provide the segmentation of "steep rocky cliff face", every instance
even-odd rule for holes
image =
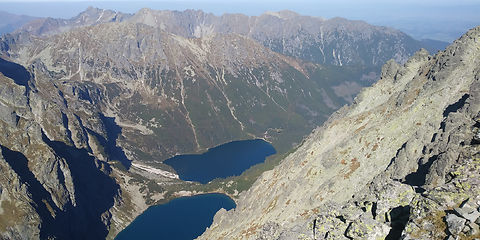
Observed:
[[[468,32],[445,50],[433,56],[424,51],[418,52],[403,65],[390,61],[383,67],[381,79],[373,86],[362,91],[351,106],[345,107],[337,112],[321,127],[315,130],[298,148],[271,171],[265,172],[248,191],[240,196],[236,210],[218,212],[212,225],[199,239],[397,239],[401,237],[405,239],[471,239],[479,236],[480,156],[479,134],[480,116],[480,26]]]
[[[1,59],[0,90],[0,126],[1,130],[0,141],[1,154],[0,161],[2,175],[0,183],[0,237],[7,239],[23,239],[38,238],[45,239],[51,237],[70,239],[103,238],[108,234],[108,227],[111,217],[110,211],[120,193],[119,185],[110,177],[111,169],[108,164],[89,154],[86,148],[80,148],[86,141],[88,127],[84,127],[74,113],[66,109],[58,97],[58,91],[46,92],[41,93],[37,87],[43,83],[35,81],[37,72],[33,68],[28,70],[17,64]],[[94,129],[99,134],[107,135],[103,129]],[[90,119],[93,122],[102,120],[97,116]],[[77,149],[74,144],[80,145]]]

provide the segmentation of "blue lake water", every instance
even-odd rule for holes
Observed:
[[[177,198],[165,204],[150,207],[133,221],[128,227],[118,234],[115,239],[120,240],[129,239],[161,239],[190,240],[195,238],[202,234],[212,223],[213,217],[218,210],[222,208],[229,210],[235,207],[235,202],[227,196],[223,194],[214,193],[194,196]],[[247,169],[256,164],[264,162],[267,156],[277,153],[272,145],[262,140],[259,139],[255,140],[236,141],[224,144],[217,147],[213,148],[202,154],[180,155],[169,159],[163,162],[174,168],[182,180],[196,181],[202,183],[207,183],[216,178],[223,178],[240,174]]]
[[[179,155],[162,162],[174,168],[181,180],[194,181],[202,183],[207,183],[216,178],[225,178],[231,176],[237,176],[252,166],[256,164],[264,162],[267,157],[276,153],[276,151],[270,143],[260,139],[254,140],[234,141],[210,149],[206,152],[202,154]]]
[[[215,213],[222,208],[229,210],[236,206],[234,201],[224,194],[213,193],[211,194],[206,194],[189,197],[183,197],[175,199],[165,204],[150,207],[144,213],[139,216],[125,229],[116,236],[115,240],[126,240],[137,239],[148,240],[152,239],[159,240],[168,240],[172,239],[179,240],[192,240],[200,235],[212,224]]]

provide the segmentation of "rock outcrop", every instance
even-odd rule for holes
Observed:
[[[48,92],[39,93],[37,85],[42,83],[36,81],[32,69],[28,70],[17,64],[2,59],[0,97],[0,108],[2,112],[0,123],[0,146],[1,150],[0,165],[2,176],[0,180],[0,238],[9,239],[41,239],[54,238],[77,239],[101,239],[107,237],[111,216],[111,210],[120,195],[119,185],[110,177],[111,171],[109,165],[90,155],[86,149],[76,148],[69,136],[87,128],[75,126],[71,120],[68,126],[68,119],[75,119],[72,112],[62,106],[63,102],[56,101],[55,94]]]
[[[382,69],[381,79],[371,87],[364,90],[357,96],[353,104],[338,111],[321,127],[315,130],[298,149],[288,156],[274,169],[263,174],[249,190],[241,195],[235,210],[217,212],[212,226],[198,239],[448,239],[472,239],[479,236],[478,227],[480,184],[480,145],[476,138],[480,124],[480,26],[471,30],[444,50],[431,57],[426,51],[419,51],[402,66],[392,61],[388,62]]]

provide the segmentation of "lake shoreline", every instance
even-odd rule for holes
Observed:
[[[234,141],[212,148],[201,154],[191,154],[177,155],[162,162],[173,168],[181,180],[198,182],[203,184],[207,184],[213,180],[219,178],[226,178],[234,176],[240,176],[244,171],[257,164],[265,162],[266,158],[277,153],[276,149],[268,142],[262,139],[255,139],[251,140],[244,140]]]
[[[152,206],[146,209],[143,213],[133,220],[131,224],[121,231],[115,238],[117,240],[138,238],[143,239],[168,239],[172,236],[176,236],[175,239],[192,239],[201,235],[207,228],[211,226],[214,217],[218,210],[222,209],[230,210],[236,207],[236,202],[227,195],[220,193],[205,193],[192,196],[185,196],[176,198],[166,203]],[[184,228],[185,225],[190,227]]]

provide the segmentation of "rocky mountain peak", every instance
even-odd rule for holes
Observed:
[[[107,11],[111,11],[109,10],[108,10],[97,8],[92,6],[88,6],[87,9],[77,15],[77,19],[80,16],[88,15],[93,16],[97,15],[97,16],[103,12]]]
[[[154,15],[155,14],[153,10],[148,8],[142,8],[135,14],[133,16],[131,21],[142,23],[151,26],[157,26],[158,23],[157,22]]]
[[[46,36],[53,35],[68,31],[71,29],[88,26],[111,22],[121,22],[128,18],[132,15],[117,12],[110,10],[101,9],[92,7],[88,7],[86,10],[80,13],[76,16],[69,19],[63,19],[45,18],[36,20],[29,23],[23,26],[15,32],[26,32],[30,33],[34,35],[42,36]]]

